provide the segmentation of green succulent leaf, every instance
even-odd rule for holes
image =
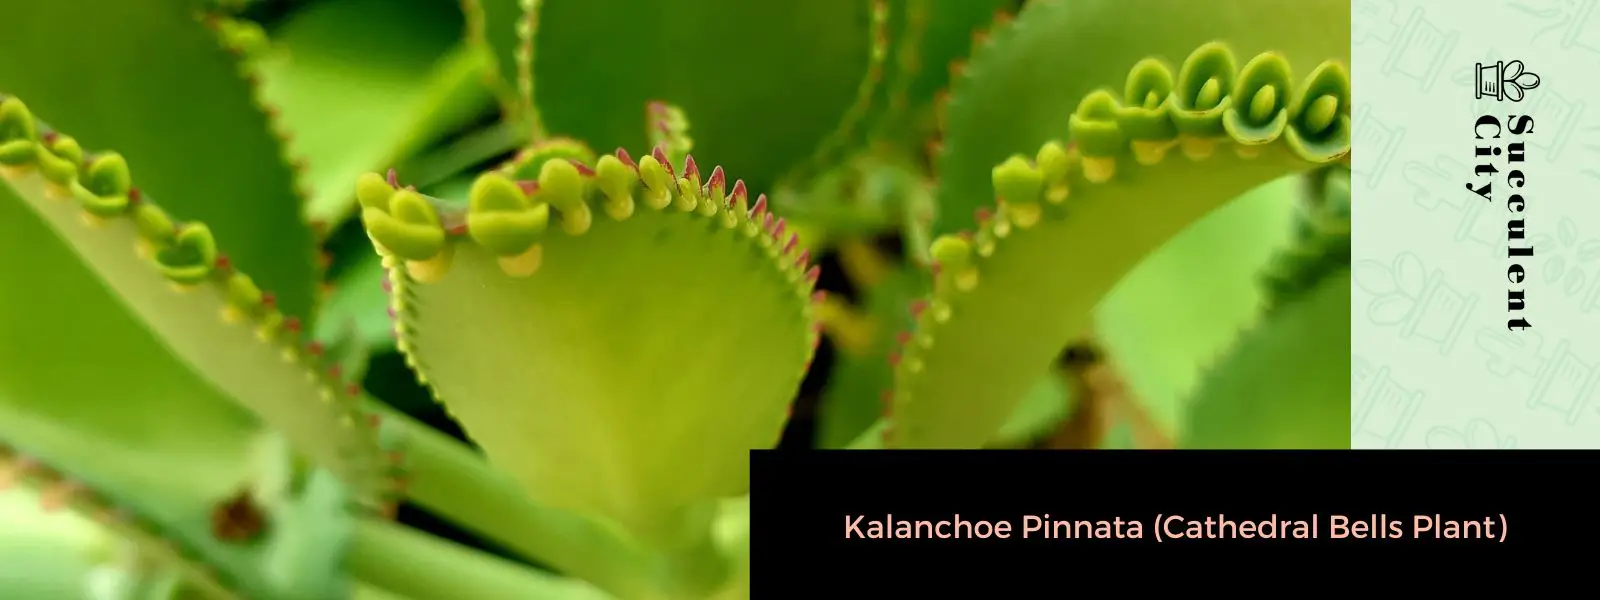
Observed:
[[[1300,202],[1277,200],[1278,213],[1291,208],[1292,226],[1279,228],[1286,240],[1256,264],[1266,264],[1251,281],[1254,293],[1232,304],[1233,310],[1258,307],[1246,334],[1234,336],[1233,345],[1200,376],[1204,378],[1177,392],[1192,403],[1179,438],[1185,446],[1244,448],[1348,448],[1348,351],[1350,223],[1349,170],[1335,166],[1305,177],[1311,187]],[[1296,182],[1285,180],[1271,186],[1284,190],[1273,195],[1287,196]],[[1247,232],[1253,228],[1241,227],[1234,231]],[[1241,286],[1215,286],[1231,290]]]
[[[911,143],[914,150],[923,150],[914,144],[926,141],[926,136],[936,133],[936,112],[953,72],[957,71],[973,47],[992,23],[1009,19],[1014,0],[976,0],[961,2],[937,2],[933,0],[890,0],[888,34],[891,42],[884,70],[884,84],[878,87],[866,127],[875,138]]]
[[[197,18],[197,1],[145,3],[56,0],[10,4],[0,25],[0,55],[28,58],[0,61],[0,90],[26,98],[32,105],[48,108],[51,121],[87,148],[114,148],[139,169],[139,191],[159,199],[176,215],[205,222],[214,234],[229,242],[229,259],[275,295],[279,310],[312,323],[318,267],[314,235],[303,223],[294,176],[252,85],[235,60]],[[69,33],[73,43],[61,43]]]
[[[542,134],[545,129],[531,103],[533,81],[531,77],[532,45],[527,41],[537,34],[540,8],[544,0],[458,0],[466,18],[467,36],[473,50],[492,66],[485,79],[499,98],[504,118],[535,134]]]
[[[339,598],[343,587],[336,556],[350,501],[339,485],[324,481],[302,489],[278,490],[266,485],[288,455],[270,445],[256,420],[172,355],[47,225],[18,196],[18,191],[40,193],[37,185],[20,188],[0,185],[0,275],[4,289],[27,289],[29,294],[0,294],[0,470],[25,480],[61,505],[93,516],[219,598],[254,597],[285,600]],[[245,541],[220,539],[212,516],[241,490],[250,491],[271,525],[257,538]],[[123,267],[154,279],[149,266],[136,264]],[[131,237],[116,246],[131,255]]]
[[[1299,295],[1319,284],[1321,278],[1349,268],[1351,191],[1350,186],[1350,170],[1339,166],[1326,173],[1315,173],[1310,184],[1322,187],[1299,204],[1290,241],[1267,261],[1267,266],[1257,276],[1267,308],[1294,301]]]
[[[19,261],[0,272],[19,279],[15,289],[38,289],[34,294],[6,294],[7,309],[0,315],[18,329],[15,348],[33,347],[43,340],[60,345],[59,360],[74,367],[96,370],[123,358],[84,360],[74,341],[91,348],[101,343],[49,333],[50,320],[37,317],[67,308],[96,315],[133,316],[158,337],[141,353],[175,358],[217,391],[196,395],[213,399],[218,391],[281,431],[300,449],[350,484],[359,499],[376,508],[390,488],[388,467],[373,432],[353,397],[360,390],[343,382],[343,366],[327,359],[325,345],[305,339],[305,324],[283,313],[273,295],[264,291],[219,249],[211,229],[202,223],[179,221],[134,186],[127,164],[106,154],[56,179],[47,167],[52,161],[73,162],[45,148],[63,136],[36,122],[30,127],[36,138],[11,137],[6,143],[30,142],[36,147],[38,160],[0,168],[0,204],[12,217],[5,218],[7,259]],[[46,387],[17,395],[35,401],[100,398],[117,392],[118,379],[89,376],[83,383],[111,386],[98,393],[71,389],[72,378],[55,379],[63,389]],[[103,286],[76,293],[48,289],[51,276],[67,277],[86,272],[98,277]],[[34,117],[15,96],[0,98],[0,122],[15,123]],[[26,359],[5,365],[8,370],[42,358],[44,353],[28,352]],[[62,306],[59,298],[102,299]],[[79,315],[63,315],[61,319],[82,326]],[[94,207],[120,204],[119,214]],[[150,339],[124,327],[133,340]],[[97,164],[118,172],[96,174]],[[181,411],[156,410],[153,414],[186,414]],[[26,286],[27,277],[43,280]]]
[[[929,107],[939,93],[947,89],[951,82],[953,68],[965,62],[974,48],[975,42],[981,40],[992,26],[1003,26],[1010,21],[1015,0],[986,0],[952,3],[929,0],[909,0],[913,10],[917,10],[916,4],[926,5],[926,28],[917,45],[914,59],[909,56],[898,57],[902,61],[913,60],[917,68],[905,70],[915,75],[908,83],[907,100],[911,110]]]
[[[1178,443],[1181,448],[1202,449],[1349,449],[1349,372],[1350,344],[1348,318],[1350,307],[1350,274],[1347,268],[1320,279],[1311,290],[1267,314],[1256,328],[1242,336],[1229,354],[1208,373],[1191,402],[1188,419]]]
[[[826,448],[843,447],[856,438],[884,414],[883,394],[892,384],[892,369],[888,359],[901,345],[895,334],[908,328],[912,322],[904,307],[911,301],[927,292],[926,275],[910,268],[894,270],[882,281],[870,287],[865,302],[865,314],[874,326],[873,345],[863,354],[835,351],[835,364],[821,402],[822,411],[818,423],[818,446]]]
[[[356,177],[366,171],[386,168],[462,126],[493,105],[493,97],[481,83],[482,56],[460,44],[464,22],[459,10],[447,3],[420,2],[398,11],[386,0],[335,0],[308,5],[271,33],[274,49],[252,64],[261,77],[263,99],[279,111],[281,126],[290,134],[289,151],[307,165],[304,181],[311,193],[305,211],[308,219],[333,227],[351,213],[356,201],[351,193]]]
[[[711,498],[741,494],[748,484],[747,451],[774,444],[817,338],[810,324],[810,296],[817,272],[784,223],[768,211],[764,196],[751,205],[743,181],[730,186],[720,166],[703,180],[691,156],[680,166],[665,164],[662,150],[635,162],[625,151],[603,157],[593,166],[565,159],[546,160],[535,179],[518,181],[500,170],[479,177],[464,211],[395,187],[386,199],[374,192],[363,219],[390,270],[404,353],[489,457],[543,503],[612,519],[640,535],[653,536],[679,512]]]
[[[1279,248],[1290,239],[1297,177],[1283,178],[1251,191],[1203,218],[1155,251],[1112,289],[1096,308],[1094,319],[1097,338],[1115,358],[1125,381],[1150,416],[1168,432],[1175,432],[1182,421],[1183,404],[1202,374],[1201,367],[1225,351],[1240,330],[1256,320],[1265,298],[1255,276]]]
[[[1347,57],[1349,48],[1288,29],[1243,27],[1246,12],[1207,6],[1210,29],[1193,33],[1228,42],[1203,41],[1174,67],[1173,124],[1189,119],[1198,125],[1174,127],[1178,135],[1169,140],[1132,139],[1120,128],[1121,100],[1105,88],[1084,95],[1069,119],[1067,139],[1045,143],[1034,157],[1013,156],[989,171],[998,209],[978,211],[975,231],[935,239],[931,253],[940,266],[935,293],[914,307],[918,321],[913,340],[897,365],[894,404],[893,445],[908,447],[977,447],[986,441],[1068,340],[1089,327],[1093,308],[1145,256],[1195,222],[1236,197],[1267,182],[1343,159],[1349,153],[1308,147],[1286,134],[1271,144],[1240,143],[1221,128],[1201,127],[1204,115],[1232,102],[1222,94],[1236,47],[1277,47],[1279,56],[1305,56],[1301,47],[1329,46],[1323,66],[1310,69],[1300,85],[1315,84],[1319,94],[1335,88],[1319,83]],[[1096,2],[1034,4],[1012,25],[1011,34],[988,49],[991,63],[1009,55],[1011,65],[1043,60],[1062,51],[1036,38],[1043,31],[1052,40],[1080,38],[1074,28],[1092,20],[1092,11],[1109,9]],[[1122,87],[1130,76],[1148,77],[1147,56],[1128,61],[1121,76],[1101,78],[1101,85]],[[1340,118],[1296,123],[1312,137],[1331,135]],[[1176,3],[1155,22],[1184,20],[1183,4]],[[1336,106],[1349,106],[1348,79],[1332,96]],[[1247,14],[1253,19],[1279,5],[1265,3]],[[1006,71],[1000,70],[995,86],[1006,86]]]
[[[392,349],[394,345],[394,329],[390,318],[386,313],[389,300],[383,289],[387,286],[387,274],[378,258],[370,253],[370,247],[364,250],[369,254],[362,255],[335,278],[335,286],[323,308],[325,314],[319,337],[325,337],[339,332],[326,323],[347,324],[354,329],[353,334],[361,346],[372,353]]]
[[[178,0],[158,3],[56,0],[11,3],[1,21],[0,136],[0,384],[0,597],[39,600],[427,600],[439,598],[749,599],[749,450],[777,445],[803,378],[822,379],[818,446],[857,449],[1009,448],[1066,444],[1071,425],[1095,423],[1100,448],[1347,448],[1351,97],[1348,7],[1333,0],[950,0],[448,0],[415,4],[372,0]],[[821,294],[813,253],[844,268],[853,301]],[[401,503],[457,525],[473,544],[429,526],[391,523]],[[1091,338],[1110,362],[1086,368],[1062,348]],[[905,258],[889,260],[865,240],[900,234]],[[831,373],[811,372],[822,336],[833,340]],[[725,161],[704,171],[692,154]],[[396,404],[367,397],[359,380]]]
[[[1296,89],[1303,89],[1305,75],[1324,60],[1340,58],[1348,62],[1349,40],[1340,33],[1349,28],[1349,5],[1321,0],[1287,3],[1274,0],[1236,0],[1225,2],[1162,0],[1135,3],[1121,0],[1053,0],[1027,3],[1015,21],[994,30],[968,62],[963,74],[953,81],[942,153],[936,159],[941,178],[935,234],[948,234],[976,227],[974,212],[995,195],[988,170],[1011,155],[1066,136],[1069,123],[1061,112],[1102,87],[1122,93],[1133,67],[1148,57],[1166,62],[1176,81],[1180,62],[1203,43],[1224,41],[1241,63],[1270,50],[1282,56],[1294,68]],[[1144,98],[1123,99],[1123,106],[1142,105]],[[1206,85],[1204,79],[1197,81],[1196,94]]]
[[[872,129],[871,124],[874,114],[881,114],[888,109],[886,99],[888,92],[884,77],[891,49],[891,29],[894,19],[891,15],[896,10],[906,10],[895,0],[871,0],[869,4],[871,18],[869,36],[868,61],[864,77],[858,82],[855,97],[845,112],[841,120],[819,144],[810,157],[785,175],[789,180],[804,182],[844,160],[852,151],[864,147]]]
[[[520,96],[530,98],[545,131],[583,140],[596,148],[647,148],[647,134],[642,127],[649,102],[662,101],[681,108],[695,124],[696,152],[723,158],[723,165],[757,189],[771,189],[780,176],[819,152],[830,132],[849,130],[866,81],[874,84],[874,49],[884,46],[873,27],[882,25],[873,2],[854,0],[816,0],[804,2],[750,2],[742,0],[707,0],[667,3],[654,0],[544,1],[510,0],[468,0],[479,9],[467,11],[478,37],[493,49],[503,80],[521,85]]]

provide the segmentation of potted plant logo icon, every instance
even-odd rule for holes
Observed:
[[[1476,97],[1480,99],[1488,97],[1499,101],[1509,100],[1513,102],[1521,102],[1527,91],[1537,88],[1540,82],[1539,76],[1525,70],[1524,64],[1519,60],[1513,60],[1509,62],[1501,61],[1491,64],[1477,63],[1476,88]]]

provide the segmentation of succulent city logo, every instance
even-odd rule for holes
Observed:
[[[1519,60],[1513,60],[1509,62],[1499,61],[1493,64],[1476,63],[1476,99],[1490,98],[1499,101],[1509,100],[1513,102],[1521,102],[1527,91],[1537,88],[1541,82],[1537,74],[1527,71],[1523,62]]]
[[[1527,146],[1535,127],[1534,116],[1527,114],[1487,114],[1486,110],[1475,117],[1471,130],[1474,134],[1472,178],[1464,185],[1466,189],[1487,202],[1503,201],[1507,214],[1505,234],[1507,263],[1495,266],[1497,277],[1503,277],[1507,287],[1507,330],[1524,331],[1532,327],[1528,314],[1527,284],[1531,278],[1524,263],[1534,256],[1534,249],[1526,229],[1528,202]],[[1475,90],[1477,99],[1489,98],[1498,101],[1522,102],[1528,92],[1540,86],[1539,76],[1527,70],[1520,60],[1476,63]],[[1502,184],[1500,190],[1495,189],[1496,182]]]

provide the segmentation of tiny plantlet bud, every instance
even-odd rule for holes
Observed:
[[[382,176],[375,173],[364,173],[358,178],[355,193],[360,207],[388,211],[389,201],[395,190],[391,183]]]
[[[992,180],[998,196],[1008,209],[1008,214],[1019,227],[1028,228],[1037,223],[1041,215],[1038,199],[1044,186],[1044,174],[1021,156],[1014,156],[992,170]]]
[[[44,146],[53,154],[75,165],[84,163],[84,151],[77,141],[73,137],[51,133]]]
[[[676,183],[677,191],[677,200],[674,204],[675,208],[685,212],[694,210],[698,206],[699,198],[699,189],[689,178],[679,178]]]
[[[672,199],[671,194],[675,183],[669,169],[654,155],[643,157],[639,164],[639,175],[646,188],[646,204],[652,209],[661,210],[670,204]]]
[[[1311,133],[1321,133],[1330,128],[1338,113],[1339,107],[1339,99],[1331,95],[1325,95],[1316,99],[1305,112],[1304,122],[1306,130]]]
[[[1052,141],[1042,145],[1036,156],[1035,160],[1042,176],[1047,182],[1054,184],[1059,182],[1064,183],[1069,171],[1070,161],[1069,154],[1060,143]]]
[[[1223,91],[1222,83],[1214,78],[1206,80],[1195,96],[1192,106],[1201,111],[1213,109],[1220,103],[1223,96]]]
[[[38,130],[32,114],[22,100],[15,97],[7,97],[0,101],[0,142],[7,141],[21,140],[36,141],[38,137]]]
[[[1269,85],[1261,87],[1250,101],[1248,117],[1252,122],[1260,122],[1268,120],[1278,107],[1278,95],[1277,90],[1274,86]]]
[[[962,268],[970,264],[972,253],[971,243],[960,236],[941,236],[930,246],[930,255],[935,262],[946,267]]]
[[[37,142],[26,139],[13,140],[0,142],[0,167],[14,172],[15,175],[21,175],[23,167],[30,165],[36,160],[39,149]]]
[[[105,196],[126,196],[131,186],[131,177],[126,160],[119,153],[105,153],[97,156],[86,168],[82,183],[88,189],[98,195]]]
[[[619,201],[625,199],[631,201],[633,186],[639,182],[639,176],[634,169],[625,164],[622,160],[614,156],[607,155],[600,158],[596,167],[596,181],[599,188],[609,199]]]
[[[467,218],[468,232],[474,241],[500,256],[514,256],[526,253],[548,226],[549,205],[541,203],[535,206],[516,183],[503,173],[491,172],[480,176],[475,182],[470,192]]]
[[[419,261],[431,258],[438,254],[446,245],[446,233],[443,229],[437,213],[430,202],[418,193],[409,189],[395,191],[390,200],[388,212],[369,208],[364,210],[362,214],[369,233],[384,249],[407,261]]]
[[[47,151],[38,153],[38,170],[48,183],[47,191],[55,199],[64,200],[70,197],[69,187],[78,175],[79,165],[69,160]]]
[[[548,203],[561,212],[561,225],[564,231],[571,235],[580,235],[587,231],[592,221],[592,215],[584,199],[586,184],[580,171],[572,162],[561,160],[553,160],[544,163],[539,174],[537,200]]]
[[[539,186],[538,199],[547,202],[562,211],[573,211],[584,202],[584,183],[583,178],[577,167],[570,162],[564,161],[547,161],[541,168],[538,179]]]
[[[177,233],[170,243],[159,249],[155,256],[158,267],[173,283],[183,287],[196,285],[206,280],[211,274],[215,266],[218,254],[214,238],[208,228],[202,224],[187,224]]]

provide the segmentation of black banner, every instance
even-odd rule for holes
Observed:
[[[1503,563],[1506,557],[1567,554],[1600,538],[1600,525],[1588,515],[1597,498],[1590,490],[1600,469],[1600,452],[1278,451],[1230,452],[1196,451],[761,451],[752,456],[752,592],[755,597],[851,597],[870,590],[892,593],[936,591],[957,583],[980,583],[992,590],[1059,586],[1063,572],[1140,562],[1145,566],[1248,555],[1252,563],[1275,558],[1297,563],[1331,553],[1370,557],[1374,552],[1417,559],[1448,555],[1454,565],[1479,557]]]

